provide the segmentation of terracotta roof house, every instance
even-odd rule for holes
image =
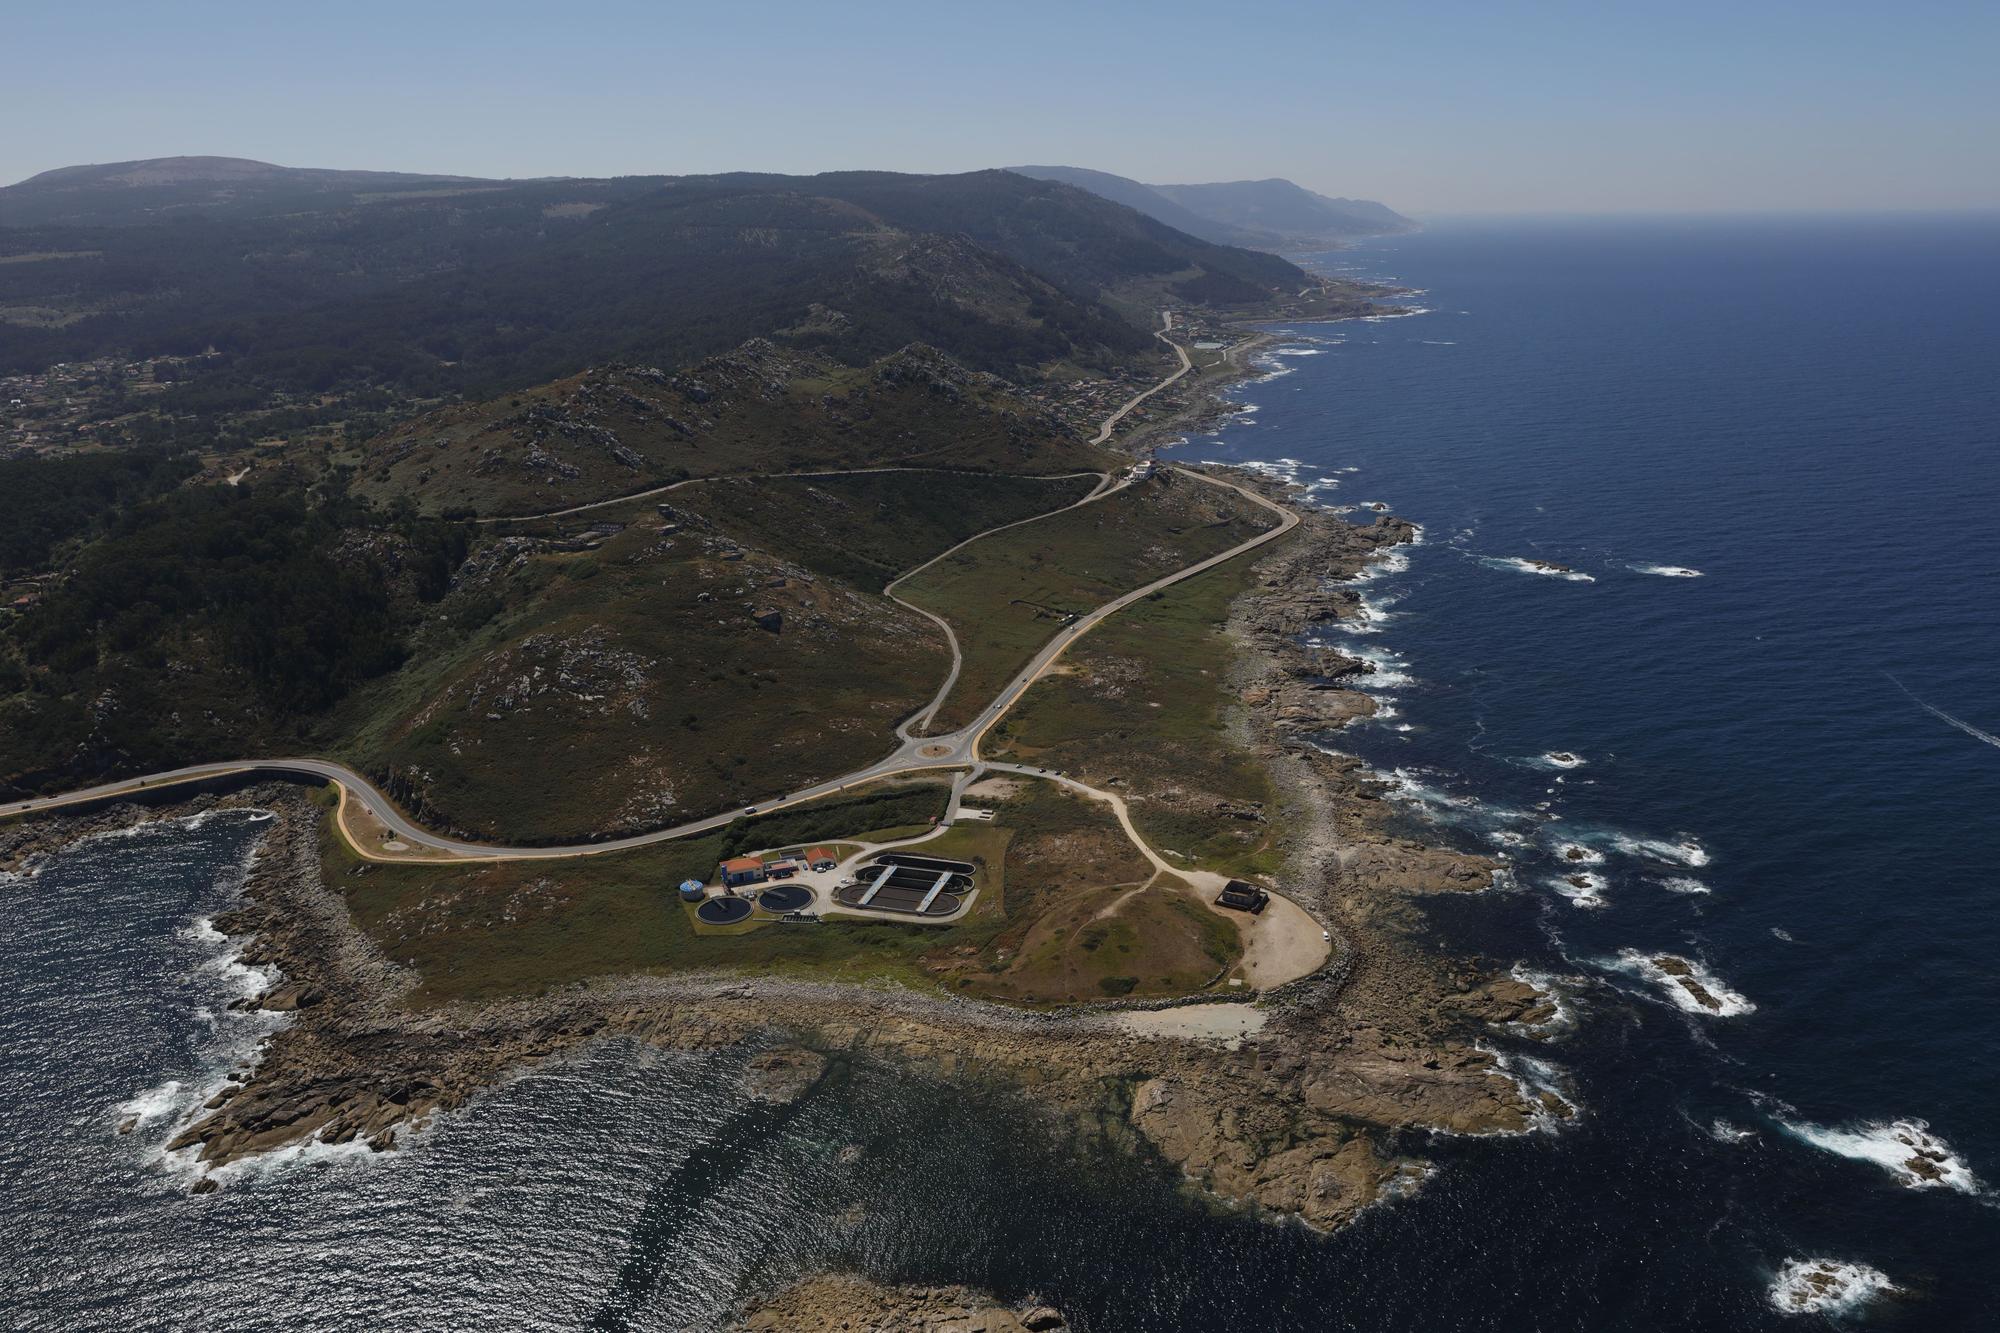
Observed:
[[[762,882],[767,878],[763,860],[748,856],[733,858],[722,862],[719,868],[719,877],[726,888]]]

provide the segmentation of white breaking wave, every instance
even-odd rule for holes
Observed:
[[[1673,892],[1688,895],[1704,895],[1712,892],[1709,886],[1699,879],[1685,876],[1665,877],[1659,881],[1661,887]]]
[[[1362,571],[1346,581],[1351,585],[1365,583],[1385,576],[1406,572],[1411,565],[1407,547],[1415,542],[1388,548],[1370,556]]]
[[[1541,766],[1567,770],[1583,766],[1587,761],[1580,756],[1568,751],[1554,751],[1541,754],[1534,762]]]
[[[1750,1128],[1738,1126],[1724,1119],[1718,1118],[1711,1123],[1707,1131],[1712,1138],[1719,1142],[1732,1145],[1748,1141],[1757,1137],[1756,1131]]]
[[[1900,1183],[1911,1188],[1945,1187],[1968,1195],[1979,1192],[1979,1181],[1945,1141],[1929,1132],[1928,1123],[1915,1119],[1863,1123],[1855,1127],[1838,1128],[1779,1120],[1780,1125],[1790,1134],[1820,1149],[1851,1159],[1871,1162],[1892,1174]]]
[[[213,920],[207,917],[200,917],[183,932],[188,938],[196,942],[208,945],[215,945],[225,943],[228,937],[214,925]]]
[[[1516,963],[1509,974],[1515,980],[1531,986],[1552,1006],[1553,1014],[1541,1023],[1510,1023],[1509,1027],[1523,1034],[1549,1042],[1576,1028],[1576,1016],[1564,982],[1573,980],[1530,968],[1525,963]]]
[[[1573,871],[1548,882],[1551,887],[1578,908],[1601,908],[1607,904],[1602,892],[1608,885],[1603,876],[1591,872]]]
[[[1596,581],[1593,575],[1549,562],[1513,557],[1479,557],[1481,563],[1493,568],[1504,569],[1574,582],[1592,583]]]
[[[1350,644],[1343,649],[1348,655],[1369,664],[1371,670],[1349,682],[1354,688],[1372,691],[1410,686],[1416,682],[1403,668],[1408,665],[1400,658],[1386,651],[1369,649]]]
[[[1898,1290],[1883,1273],[1867,1265],[1826,1259],[1790,1259],[1783,1265],[1768,1289],[1770,1303],[1784,1313],[1834,1315],[1854,1313],[1876,1296]]]
[[[1237,469],[1288,483],[1296,483],[1303,464],[1297,459],[1281,459],[1273,461],[1204,459],[1203,465]],[[1254,406],[1247,409],[1254,412]]]
[[[1613,837],[1613,845],[1623,853],[1691,867],[1706,866],[1711,859],[1709,853],[1693,838],[1683,835],[1680,842],[1641,838],[1620,834]]]
[[[1419,776],[1421,771],[1396,768],[1386,773],[1375,771],[1372,775],[1387,786],[1389,797],[1420,808],[1429,816],[1455,823],[1487,823],[1524,822],[1538,818],[1533,812],[1488,804],[1473,796],[1452,794],[1428,783]]]
[[[1560,1070],[1549,1062],[1519,1053],[1504,1053],[1475,1042],[1475,1048],[1493,1059],[1497,1071],[1514,1083],[1528,1109],[1528,1126],[1521,1133],[1537,1132],[1554,1133],[1566,1122],[1578,1119],[1582,1109],[1564,1087]],[[1571,1113],[1567,1116],[1560,1115],[1547,1104],[1545,1097],[1553,1099]]]
[[[1620,951],[1616,960],[1605,965],[1612,969],[1637,976],[1653,984],[1677,1007],[1687,1012],[1709,1017],[1733,1017],[1754,1011],[1756,1006],[1744,996],[1732,990],[1699,962],[1674,954],[1647,955],[1629,947]]]
[[[1671,578],[1696,578],[1704,576],[1702,571],[1686,567],[1651,564],[1636,563],[1627,567],[1638,573]]]
[[[142,1093],[114,1108],[122,1123],[131,1122],[137,1127],[148,1126],[178,1113],[182,1102],[182,1081],[169,1080]]]

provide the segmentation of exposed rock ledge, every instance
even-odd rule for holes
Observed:
[[[1066,1318],[1054,1308],[1031,1301],[1010,1306],[965,1287],[882,1286],[854,1276],[829,1274],[810,1278],[777,1295],[751,1304],[733,1327],[741,1333],[825,1333],[830,1330],[850,1330],[854,1333],[1062,1333],[1069,1328]]]

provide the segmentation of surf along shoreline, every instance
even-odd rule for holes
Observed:
[[[360,931],[321,869],[318,837],[323,811],[300,787],[269,782],[160,809],[130,803],[0,828],[0,868],[25,867],[84,836],[215,806],[253,804],[274,814],[235,908],[214,923],[240,943],[242,962],[276,971],[270,989],[244,1004],[291,1016],[164,1146],[200,1169],[199,1193],[231,1183],[230,1164],[303,1142],[395,1148],[400,1136],[532,1063],[607,1037],[628,1037],[685,1050],[780,1041],[803,1061],[834,1052],[903,1061],[1028,1088],[1057,1123],[1086,1134],[1111,1113],[1211,1197],[1335,1228],[1422,1171],[1398,1146],[1411,1128],[1478,1136],[1551,1128],[1577,1113],[1564,1092],[1523,1082],[1486,1046],[1495,1030],[1517,1033],[1545,1025],[1556,1008],[1532,983],[1429,951],[1413,939],[1414,897],[1489,888],[1498,863],[1398,838],[1379,781],[1319,741],[1374,706],[1368,695],[1345,687],[1366,665],[1299,642],[1309,627],[1358,613],[1359,593],[1346,583],[1416,530],[1386,515],[1359,527],[1306,503],[1296,487],[1257,477],[1258,490],[1302,515],[1300,527],[1258,557],[1252,587],[1230,607],[1236,739],[1268,766],[1282,793],[1286,891],[1338,938],[1332,961],[1314,974],[1261,997],[1262,1027],[1235,1040],[1204,1040],[1164,1028],[1138,1033],[1095,1007],[1044,1012],[903,990],[732,973],[608,977],[543,995],[420,1008],[408,1000],[420,979]],[[1259,332],[1126,443],[1129,448],[1224,408],[1218,391],[1258,372],[1249,363],[1274,338]]]

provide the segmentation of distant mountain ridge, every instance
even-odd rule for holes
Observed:
[[[0,190],[0,266],[0,373],[35,371],[59,361],[217,352],[196,373],[232,401],[379,386],[415,397],[497,394],[618,360],[677,367],[766,335],[858,367],[914,342],[936,346],[969,368],[1028,381],[1047,371],[1098,373],[1159,351],[1151,332],[1162,305],[1246,308],[1297,294],[1312,279],[1274,253],[1211,243],[1088,190],[993,169],[940,177],[854,170],[796,177],[757,173],[516,181],[292,168],[234,158],[180,157],[55,170]]]
[[[112,163],[69,166],[46,171],[0,190],[0,227],[53,224],[119,225],[195,212],[211,215],[247,217],[352,204],[372,196],[419,191],[503,188],[517,183],[453,175],[287,167],[249,159],[214,156],[181,156]]]
[[[1065,166],[1021,166],[1008,169],[1020,175],[1070,184],[1145,213],[1188,234],[1223,245],[1270,250],[1306,250],[1337,245],[1362,236],[1403,233],[1417,229],[1416,222],[1375,201],[1324,196],[1284,179],[1179,185],[1152,185],[1101,171]]]

